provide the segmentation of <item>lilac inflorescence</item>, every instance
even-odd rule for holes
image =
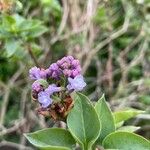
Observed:
[[[57,62],[50,65],[49,70],[51,74],[51,77],[55,78],[59,78],[62,74],[63,75],[67,77],[71,77],[73,78],[80,74],[81,74],[81,69],[79,60],[75,59],[71,56],[66,56],[68,57],[63,57],[63,58],[57,61]]]
[[[53,102],[53,95],[57,96],[62,95],[62,94],[59,94],[59,92],[63,92],[63,94],[73,92],[74,91],[82,91],[86,84],[82,75],[81,74],[81,68],[79,60],[78,60],[71,56],[66,56],[68,57],[64,57],[56,62],[50,65],[49,68],[46,69],[34,67],[29,70],[29,75],[32,80],[36,80],[32,85],[32,94],[34,98],[38,100],[38,101],[44,109],[45,108],[49,107]]]

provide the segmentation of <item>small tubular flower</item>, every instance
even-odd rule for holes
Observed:
[[[48,69],[49,69],[49,77],[55,78],[55,79],[59,78],[59,77],[61,74],[61,72],[58,65],[56,64],[58,63],[53,63],[53,65],[52,63]]]
[[[47,75],[45,69],[42,69],[38,68],[35,66],[36,67],[32,67],[29,71],[29,76],[32,80],[45,79]]]
[[[53,93],[61,91],[61,87],[58,87],[54,84],[52,84],[47,87],[49,88],[47,88],[43,91],[39,92],[38,96],[38,100],[40,104],[41,104],[43,108],[45,108],[52,104],[53,99],[52,101],[51,96]]]
[[[45,92],[46,92],[50,95],[54,94],[53,93],[61,91],[61,87],[57,87],[56,84],[51,84],[51,86],[50,84],[46,90],[45,88]]]
[[[69,76],[68,80],[69,84],[68,83],[67,88],[70,92],[72,90],[79,91],[83,90],[83,89],[86,85],[86,84],[82,75],[78,75],[74,78],[70,78]]]
[[[38,100],[39,102],[42,106],[44,108],[48,107],[51,103],[52,105],[52,99],[51,99],[49,94],[47,92],[43,91],[39,93],[38,96]]]
[[[81,74],[81,68],[79,60],[76,59],[71,56],[66,56],[68,57],[64,57],[56,62],[56,63],[51,64],[49,68],[49,76],[55,79],[57,79],[61,77],[61,75],[63,75],[67,77],[71,77],[73,78],[80,74]]]
[[[40,83],[35,81],[32,85],[32,90],[36,92],[39,92],[43,89]]]

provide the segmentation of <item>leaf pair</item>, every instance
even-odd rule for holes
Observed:
[[[101,127],[99,118],[94,108],[90,102],[87,97],[79,93],[74,95],[75,104],[74,107],[68,116],[67,120],[67,124],[69,129],[69,131],[64,129],[59,129],[53,128],[39,131],[34,133],[28,134],[25,135],[28,140],[35,146],[41,149],[48,150],[56,150],[54,149],[65,150],[72,149],[75,144],[75,140],[79,143],[83,150],[91,150],[93,145],[98,137],[100,133]]]

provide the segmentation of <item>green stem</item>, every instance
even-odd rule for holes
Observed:
[[[92,147],[88,145],[84,145],[83,148],[83,150],[92,150]]]

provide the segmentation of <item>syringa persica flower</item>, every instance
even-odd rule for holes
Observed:
[[[83,88],[87,85],[86,84],[82,75],[78,75],[74,78],[70,78],[69,76],[68,80],[69,84],[68,83],[67,88],[70,92],[72,90],[76,91],[80,91],[84,89]]]

